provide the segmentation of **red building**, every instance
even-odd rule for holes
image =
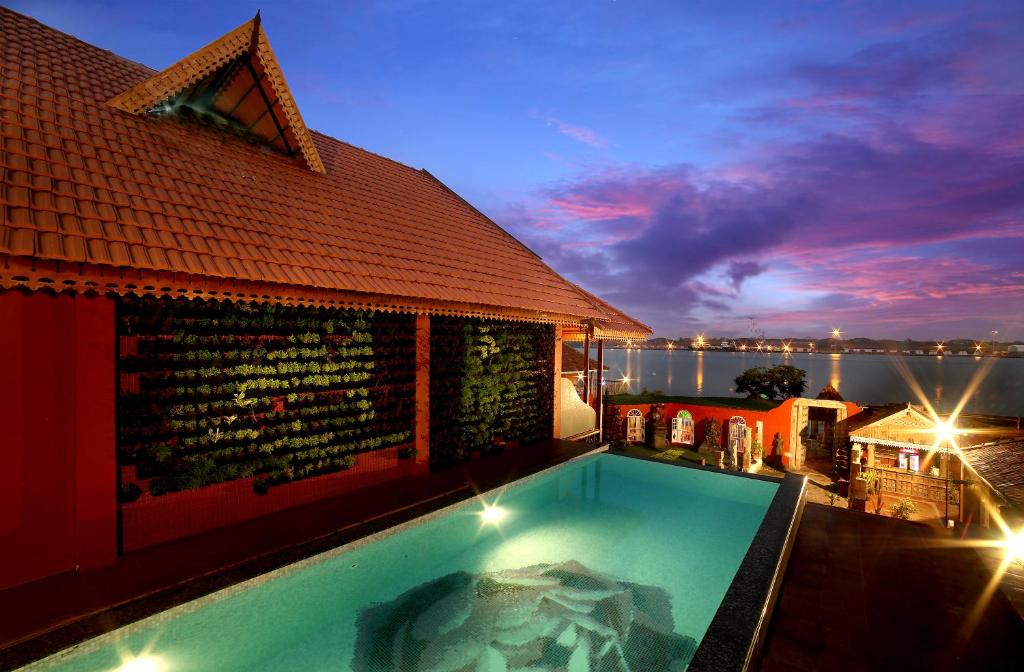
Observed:
[[[563,279],[533,253],[426,171],[414,169],[307,129],[258,17],[159,73],[0,7],[0,213],[0,427],[0,589],[63,572],[88,570],[116,562],[118,554],[471,456],[490,447],[559,436],[558,381],[563,339],[644,338],[650,330]],[[468,361],[480,369],[474,378],[459,372]]]

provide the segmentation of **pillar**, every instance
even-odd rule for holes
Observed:
[[[415,435],[416,463],[429,463],[430,419],[430,315],[420,314],[416,316],[415,335]]]
[[[603,339],[597,339],[597,363],[596,386],[596,396],[598,423],[598,441],[600,442],[604,440],[603,427],[604,399],[604,380],[603,376],[604,366],[603,360],[604,356],[603,351]]]
[[[590,405],[592,402],[590,394],[591,392],[590,369],[590,336],[588,332],[584,339],[584,347],[583,351],[584,363],[583,373],[584,371],[583,392],[582,397],[584,402]]]
[[[561,391],[562,352],[564,341],[564,328],[560,325],[556,325],[555,328],[553,367],[554,374],[552,383],[553,387],[553,438],[557,439],[561,437]]]

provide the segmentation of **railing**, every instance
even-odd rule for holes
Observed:
[[[916,499],[942,503],[945,499],[945,495],[947,491],[947,481],[943,478],[902,470],[873,467],[865,469],[865,473],[870,472],[875,473],[883,493],[893,494]],[[959,485],[951,481],[948,485],[950,494],[950,508],[952,512],[958,505]]]

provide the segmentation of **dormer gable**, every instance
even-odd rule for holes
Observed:
[[[173,117],[177,115],[197,117],[222,128],[254,139],[285,155],[299,158],[312,172],[326,172],[264,31],[259,13],[254,18],[176,63],[108,101],[109,105],[132,114]]]

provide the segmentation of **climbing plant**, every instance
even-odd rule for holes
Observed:
[[[433,317],[431,323],[431,462],[437,465],[465,459],[477,451],[485,453],[512,442],[532,442],[551,436],[553,416],[553,371],[554,331],[553,326],[447,317]]]
[[[135,465],[138,478],[155,495],[241,478],[254,477],[254,490],[264,492],[271,485],[350,468],[359,453],[411,445],[414,410],[415,341],[414,317],[326,308],[177,298],[123,297],[118,304],[119,357],[118,434],[120,463]]]

